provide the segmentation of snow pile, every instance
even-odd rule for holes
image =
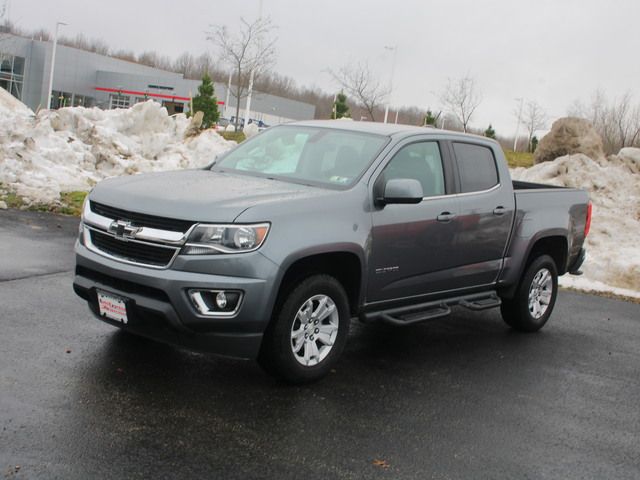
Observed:
[[[247,139],[252,137],[258,134],[259,132],[259,127],[254,123],[249,123],[243,130],[244,135]]]
[[[207,130],[195,136],[185,136],[190,122],[183,114],[169,116],[165,108],[152,100],[138,104],[129,109],[107,110],[80,107],[64,108],[56,111],[44,110],[36,115],[5,91],[0,88],[0,183],[24,198],[27,203],[55,203],[63,191],[88,190],[97,182],[107,177],[143,172],[202,167],[213,161],[214,157],[232,147],[236,143],[226,141],[213,130]]]
[[[31,110],[25,105],[4,89],[0,87],[0,112],[11,112],[18,115],[33,115],[33,111]]]
[[[640,149],[624,149],[609,161],[597,162],[582,154],[563,156],[551,162],[542,163],[527,169],[519,168],[510,171],[514,180],[544,183],[588,190],[593,206],[593,211],[591,231],[586,242],[588,256],[582,268],[584,275],[580,277],[566,275],[560,279],[561,285],[587,290],[606,291],[633,297],[640,298],[640,168]]]

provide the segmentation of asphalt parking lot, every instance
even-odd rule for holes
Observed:
[[[264,374],[255,363],[191,353],[127,335],[93,318],[84,303],[72,292],[73,258],[71,250],[77,229],[77,219],[46,214],[0,210],[0,465],[2,478],[86,478],[333,479],[584,478],[640,479],[640,305],[563,291],[549,325],[537,335],[512,333],[494,311],[476,315],[459,309],[449,318],[405,329],[363,326],[354,321],[346,351],[334,373],[317,384],[301,387],[284,386]]]

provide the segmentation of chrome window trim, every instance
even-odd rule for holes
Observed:
[[[115,236],[106,231],[104,231],[84,224],[83,240],[84,246],[89,250],[97,254],[110,259],[116,261],[130,265],[161,270],[168,269],[173,264],[181,249],[177,247],[142,241],[134,240],[126,240],[129,242],[143,244],[167,249],[174,250],[174,254],[166,265],[155,265],[141,262],[137,262],[129,259],[111,254],[100,249],[95,245],[93,243],[91,239],[90,230],[116,238]]]
[[[501,187],[501,183],[499,183],[489,189],[478,191],[461,193],[449,194],[435,196],[423,197],[422,201],[426,201],[431,200],[447,198],[456,198],[489,193],[495,191]]]
[[[500,188],[502,183],[498,182],[497,184],[492,187],[488,189],[470,192],[460,193],[455,194],[456,197],[461,197],[475,195],[483,194],[491,192],[496,190]]]
[[[443,195],[439,195],[423,197],[422,200],[423,201],[434,200],[446,198],[450,198],[455,197],[455,194],[447,194]]]

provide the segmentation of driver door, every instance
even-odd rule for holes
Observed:
[[[382,194],[386,181],[397,178],[406,178],[418,180],[423,188],[423,200],[417,204],[389,204],[376,207],[372,213],[373,227],[367,297],[367,303],[379,302],[429,294],[448,289],[455,285],[454,281],[448,278],[456,264],[454,241],[458,228],[455,220],[458,210],[456,197],[447,192],[453,192],[453,176],[450,163],[445,163],[442,155],[445,146],[434,140],[413,141],[400,146],[375,180],[373,189],[374,195]]]

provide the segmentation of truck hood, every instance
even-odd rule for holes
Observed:
[[[253,206],[274,202],[293,201],[331,194],[331,190],[315,187],[284,182],[277,180],[204,170],[184,170],[179,171],[144,174],[114,178],[100,182],[90,194],[89,200],[125,210],[164,217],[202,222],[232,222],[244,211]]]

